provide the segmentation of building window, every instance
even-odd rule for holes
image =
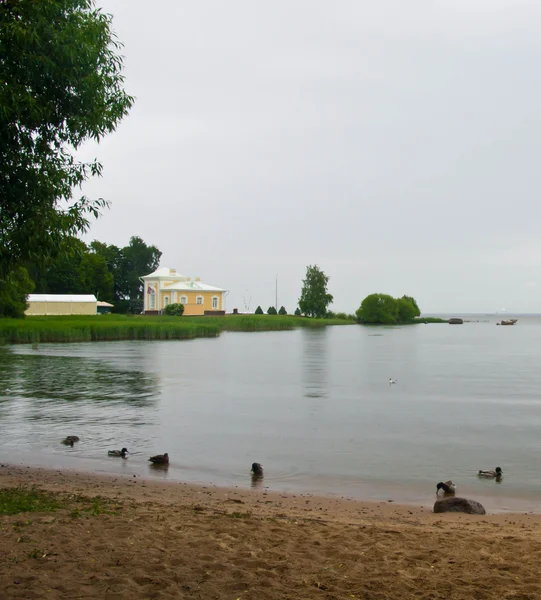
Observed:
[[[213,309],[217,309],[218,307],[218,297],[214,296],[212,299],[212,307]]]
[[[197,296],[196,300],[196,304],[201,305],[203,304],[203,297],[201,296]]]
[[[180,303],[184,305],[188,304],[187,303],[187,297],[185,296],[181,296],[180,299]]]
[[[150,296],[149,301],[150,309],[155,309],[156,307],[156,297],[155,292],[153,289],[149,288],[149,294]]]
[[[169,303],[169,296],[165,296],[164,299],[164,307],[167,307]]]

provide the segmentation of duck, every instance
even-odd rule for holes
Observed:
[[[503,476],[503,472],[501,468],[497,466],[495,470],[479,470],[478,472],[478,476],[480,477],[493,478],[499,478]]]
[[[63,441],[62,439],[62,443],[66,445],[73,446],[75,442],[78,442],[80,438],[77,436],[67,436]]]
[[[161,464],[161,465],[165,464],[169,464],[169,457],[168,453],[163,453],[165,454],[161,454],[150,457],[148,460],[154,464]]]
[[[445,482],[439,482],[437,485],[437,495],[441,489],[443,491],[445,495],[454,495],[456,491],[456,484],[455,484],[450,480],[449,480]]]
[[[126,458],[126,454],[128,454],[128,450],[125,447],[120,450],[109,450],[108,452],[108,456],[119,457]]]
[[[389,385],[396,384],[397,382],[397,381],[391,378],[389,378]]]
[[[5,388],[4,393],[5,395],[9,395],[11,392],[10,388]]]
[[[255,476],[263,476],[263,468],[261,464],[259,463],[253,462],[251,468],[251,473]]]

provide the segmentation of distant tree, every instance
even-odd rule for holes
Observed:
[[[294,312],[295,316],[301,316],[301,313],[300,308],[297,307]]]
[[[327,312],[325,316],[325,318],[330,319],[334,319],[336,316],[334,312],[329,310]]]
[[[414,318],[420,316],[420,310],[415,299],[412,297],[405,295],[397,300],[398,304],[398,322],[405,323],[412,322]]]
[[[182,316],[184,311],[184,305],[180,303],[172,303],[165,307],[164,312],[166,315],[171,316]]]
[[[311,317],[323,318],[326,314],[328,305],[333,301],[333,296],[328,293],[327,286],[329,277],[315,265],[307,267],[306,277],[303,281],[303,286],[299,302],[299,306],[302,313]]]
[[[113,278],[113,302],[118,303],[125,298],[124,292],[127,290],[127,282],[126,275],[123,269],[123,257],[122,250],[115,245],[110,245],[94,240],[89,246],[91,251],[100,256],[105,260],[107,267]]]
[[[267,314],[272,315],[276,315],[277,313],[276,308],[274,306],[270,306],[267,310]]]
[[[28,308],[27,298],[34,288],[34,283],[30,278],[26,269],[22,267],[17,267],[10,272],[8,279],[0,280],[0,317],[22,318],[26,309]]]
[[[98,216],[108,203],[102,199],[93,200],[83,197],[73,201],[73,190],[79,188],[89,177],[101,174],[102,166],[97,162],[81,163],[74,152],[88,139],[99,140],[114,130],[132,106],[133,99],[123,91],[122,58],[118,51],[121,45],[112,31],[112,17],[96,7],[94,0],[3,0],[0,5],[0,282],[3,287],[9,282],[20,281],[21,271],[14,269],[27,263],[35,263],[61,252],[64,238],[88,230],[89,218]]]
[[[264,314],[262,309],[261,306],[258,306],[255,311],[255,314],[261,315]]]
[[[282,315],[286,315],[288,314],[287,311],[284,306],[281,306],[281,307],[278,312],[278,314]]]
[[[357,321],[369,324],[393,324],[397,322],[399,312],[398,301],[389,295],[383,294],[371,294],[364,299],[356,313]]]
[[[92,293],[100,300],[110,302],[114,301],[114,281],[112,273],[108,269],[107,263],[104,257],[93,252],[87,252],[82,258],[80,265],[80,284],[85,293]]]
[[[162,252],[155,246],[147,246],[140,237],[135,236],[130,238],[130,244],[122,249],[121,269],[126,282],[126,286],[122,293],[124,298],[135,299],[139,299],[143,297],[143,285],[139,277],[152,273],[158,268]]]

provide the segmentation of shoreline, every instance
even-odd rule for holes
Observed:
[[[248,599],[319,598],[332,599],[363,598],[367,600],[390,599],[538,598],[541,591],[536,559],[540,552],[541,515],[497,514],[483,515],[435,514],[425,508],[385,502],[365,502],[319,496],[149,480],[137,476],[99,475],[61,470],[50,470],[0,465],[0,487],[34,487],[51,492],[68,503],[54,512],[0,515],[0,550],[5,558],[0,580],[6,598],[183,598]]]
[[[435,484],[381,481],[364,479],[340,478],[333,479],[301,476],[294,479],[285,479],[278,474],[267,472],[262,480],[252,480],[248,472],[240,478],[238,473],[223,473],[194,470],[187,466],[170,465],[168,469],[156,468],[146,461],[85,458],[47,455],[45,459],[30,455],[22,455],[19,461],[8,463],[9,468],[52,473],[62,473],[101,478],[133,478],[150,485],[154,484],[170,486],[181,485],[247,492],[314,497],[330,500],[345,500],[353,502],[373,504],[389,503],[395,506],[422,507],[426,510],[431,510],[437,498]],[[475,484],[479,482],[473,477],[473,483],[459,483],[457,496],[479,501],[486,509],[488,514],[524,514],[541,515],[541,503],[538,494],[529,492],[505,494],[505,489],[491,480],[482,480],[481,490]]]

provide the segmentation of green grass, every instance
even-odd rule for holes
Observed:
[[[0,489],[0,514],[10,515],[25,512],[50,512],[54,511],[62,506],[61,502],[52,494],[32,488],[28,489],[18,487],[16,488],[8,488]]]
[[[448,321],[444,319],[433,317],[419,317],[414,319],[413,323],[435,324],[440,323],[448,323]]]
[[[304,317],[272,315],[231,315],[220,317],[178,317],[110,314],[91,316],[37,316],[20,319],[0,319],[0,344],[31,343],[35,348],[38,343],[56,343],[127,340],[170,340],[191,339],[203,337],[217,337],[221,331],[260,331],[289,330],[301,327],[320,327],[324,326],[352,324],[352,321],[341,319],[313,319]]]

